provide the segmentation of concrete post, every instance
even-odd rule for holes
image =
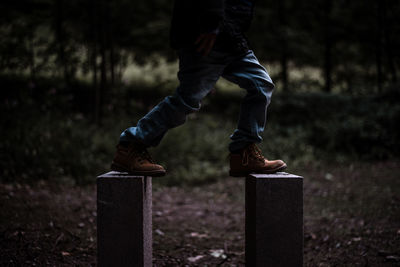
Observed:
[[[152,266],[152,177],[133,176],[126,173],[110,172],[97,177],[97,231],[98,253],[98,266],[103,267],[120,266],[118,267],[133,266]]]
[[[246,177],[245,202],[245,208],[246,212],[245,219],[245,252],[246,266],[255,267],[298,267],[303,265],[303,177],[281,172],[273,174],[252,174]]]

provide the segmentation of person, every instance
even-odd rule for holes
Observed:
[[[251,49],[244,33],[250,26],[254,11],[255,0],[175,0],[171,25],[170,38],[172,48],[177,50],[179,58],[179,70],[178,74],[179,84],[174,94],[167,97],[142,118],[138,122],[135,127],[130,127],[122,132],[115,156],[111,166],[112,170],[128,172],[136,175],[163,176],[166,172],[164,168],[154,162],[148,152],[146,148],[158,145],[167,131],[184,123],[188,114],[199,110],[201,106],[201,101],[213,88],[220,76],[248,91],[242,102],[237,128],[230,137],[232,141],[229,145],[230,157],[230,175],[239,177],[252,173],[272,173],[286,169],[286,164],[281,160],[266,160],[256,144],[261,142],[266,120],[267,108],[270,102],[274,85],[267,71],[259,62]]]

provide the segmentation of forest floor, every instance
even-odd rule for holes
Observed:
[[[358,163],[345,166],[325,165],[317,167],[309,167],[292,172],[304,176],[304,266],[400,266],[400,161],[389,161],[375,163]],[[0,266],[96,266],[96,185],[81,187],[43,182],[39,182],[33,185],[21,184],[0,184],[1,213],[0,218]],[[236,178],[224,178],[215,183],[196,186],[162,187],[155,182],[153,190],[153,266],[244,266],[244,180]]]

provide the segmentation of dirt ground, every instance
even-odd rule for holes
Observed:
[[[304,176],[304,266],[400,266],[400,161],[391,161],[380,163],[351,164],[347,166],[332,166],[306,167],[302,170],[288,171]],[[18,184],[0,184],[1,213],[0,218],[0,266],[96,266],[96,186],[79,187],[43,182],[34,185]],[[244,266],[244,180],[236,178],[224,178],[215,183],[192,187],[163,187],[155,183],[153,191],[153,266]]]

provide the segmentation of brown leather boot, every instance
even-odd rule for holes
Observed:
[[[260,149],[255,144],[251,144],[246,147],[239,153],[230,153],[230,176],[239,177],[246,176],[251,173],[265,174],[269,174],[277,172],[283,170],[288,166],[281,160],[274,160],[270,161],[264,158],[262,154]]]
[[[117,145],[117,150],[113,161],[110,168],[114,171],[125,172],[136,175],[145,176],[165,176],[166,170],[162,166],[155,163],[152,159],[146,148],[138,144],[132,143],[126,146],[121,145]]]

